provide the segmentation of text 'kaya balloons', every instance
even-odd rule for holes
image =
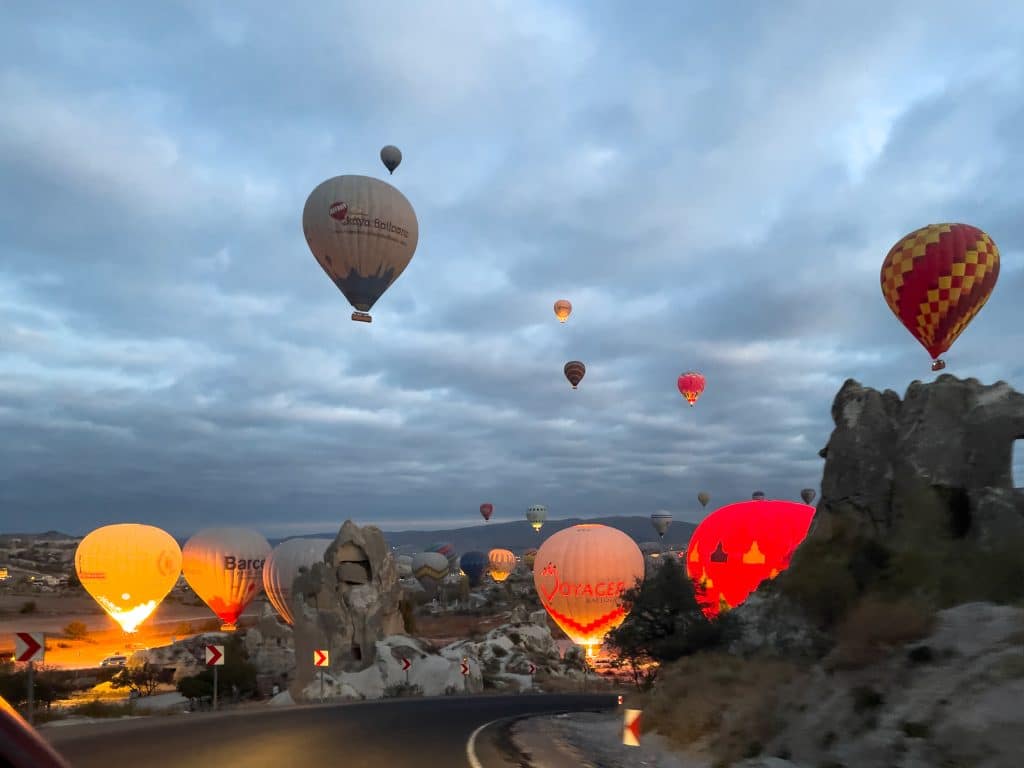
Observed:
[[[531,505],[526,512],[526,518],[535,531],[539,532],[547,518],[548,510],[544,505]]]
[[[418,241],[418,223],[412,205],[396,188],[382,181],[367,176],[347,175],[328,179],[313,190],[306,202],[303,214],[303,228],[309,248],[320,265],[355,309],[351,319],[370,323],[369,310],[405,269],[413,257]]]
[[[939,356],[947,351],[987,301],[996,284],[1000,267],[999,251],[992,239],[983,231],[971,225],[946,223],[926,226],[905,236],[888,253],[883,263],[880,277],[882,293],[890,309],[933,358],[932,370],[940,370],[946,366]]]
[[[512,551],[505,549],[492,549],[488,554],[489,573],[494,581],[499,582],[505,581],[514,570],[516,565],[516,557]]]
[[[806,536],[815,511],[814,507],[796,502],[779,500],[751,501],[726,505],[711,513],[697,528],[692,536],[686,552],[687,571],[690,578],[705,591],[697,596],[702,610],[709,619],[723,610],[734,608],[741,603],[766,579],[772,579],[788,567],[793,553]]]
[[[184,545],[182,568],[186,579],[193,590],[222,621],[222,631],[235,631],[238,618],[263,588],[262,570],[271,550],[269,543],[261,534],[245,528],[225,527],[204,529],[193,535]]]
[[[560,299],[554,303],[554,312],[556,316],[561,323],[565,323],[572,312],[572,305],[568,300]]]
[[[692,407],[702,394],[705,388],[705,377],[698,372],[690,371],[680,375],[677,380],[677,387],[681,394],[688,402]]]
[[[565,364],[564,369],[564,374],[574,390],[577,389],[578,385],[585,375],[586,371],[585,365],[579,361],[570,361]]]
[[[316,563],[324,563],[324,555],[328,546],[332,543],[332,539],[306,539],[300,538],[285,541],[277,545],[267,558],[262,570],[262,578],[263,588],[270,602],[281,617],[288,625],[295,625],[290,603],[294,580],[302,570],[307,570]]]
[[[79,543],[75,556],[76,573],[82,585],[94,599],[126,632],[131,633],[154,611],[174,586],[181,574],[182,554],[176,541],[166,532],[153,526],[137,524],[117,524],[101,527],[91,532]]]
[[[534,568],[534,582],[543,605],[553,619],[577,645],[585,645],[592,656],[594,646],[600,645],[607,633],[622,623],[628,613],[622,603],[622,594],[643,579],[645,570],[644,556],[632,538],[617,529],[598,524],[581,524],[555,533],[542,544],[537,553]]]

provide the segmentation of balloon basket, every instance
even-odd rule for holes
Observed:
[[[372,322],[372,318],[370,314],[362,312],[356,311],[351,314],[351,320],[359,322],[370,323]]]
[[[233,632],[237,630],[237,623],[222,623],[220,630],[223,632]]]
[[[945,361],[940,359],[936,359],[931,363],[931,367],[932,371],[938,371],[943,370],[946,366]]]

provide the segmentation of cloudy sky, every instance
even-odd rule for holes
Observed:
[[[270,536],[329,530],[348,517],[394,529],[477,523],[480,501],[495,503],[495,520],[521,518],[529,503],[546,503],[552,517],[670,512],[696,521],[698,489],[720,502],[748,498],[754,488],[788,499],[820,481],[831,401],[846,377],[903,393],[912,379],[932,379],[928,356],[890,313],[879,291],[879,267],[890,246],[908,231],[938,221],[966,221],[987,230],[1002,250],[1002,274],[991,301],[947,356],[950,373],[1022,385],[1020,294],[1024,285],[1024,9],[1003,3],[862,2],[694,3],[543,2],[351,3],[197,2],[159,3],[15,3],[5,8],[0,52],[0,529],[85,531],[107,522],[148,521],[181,536],[212,522],[254,525]],[[347,173],[386,176],[377,155],[383,143],[398,144],[406,158],[391,180],[413,202],[420,224],[419,248],[407,270],[374,308],[372,325],[350,322],[351,308],[310,255],[300,227],[305,196],[324,178]],[[674,387],[677,374],[692,367],[707,374],[708,391],[692,410]],[[587,377],[574,393],[561,373],[570,358],[586,362]],[[576,312],[562,327],[550,308],[560,296],[572,299]]]

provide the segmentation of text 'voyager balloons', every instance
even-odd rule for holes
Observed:
[[[703,586],[704,594],[697,597],[707,618],[715,617],[721,610],[735,608],[766,579],[772,579],[788,567],[793,553],[806,536],[815,512],[814,507],[796,502],[780,500],[754,500],[727,505],[716,510],[700,523],[692,536],[685,555],[688,575],[697,584]]]
[[[554,303],[554,312],[556,316],[561,323],[565,323],[569,317],[572,311],[572,305],[568,300],[560,299]]]
[[[365,176],[349,175],[328,179],[315,188],[306,201],[303,213],[303,227],[308,246],[319,264],[354,308],[353,320],[371,322],[369,310],[402,273],[413,257],[418,241],[418,222],[411,204],[396,188],[380,180]]]
[[[267,558],[262,571],[263,588],[270,602],[281,617],[288,625],[294,625],[294,619],[290,605],[292,587],[295,579],[303,570],[307,570],[316,563],[324,563],[324,555],[328,546],[332,543],[332,539],[306,539],[300,538],[285,541],[277,545]]]
[[[574,390],[577,389],[578,385],[585,375],[586,371],[585,365],[579,361],[570,361],[565,364],[564,369],[565,376]]]
[[[644,556],[632,538],[617,529],[598,524],[581,524],[555,533],[542,544],[537,553],[534,568],[534,582],[543,605],[553,619],[576,644],[587,646],[588,654],[592,655],[594,646],[600,645],[607,633],[622,623],[628,613],[622,602],[622,594],[643,579],[645,570]]]
[[[462,555],[459,562],[461,570],[466,574],[470,587],[474,588],[480,585],[483,576],[488,566],[488,557],[483,551],[470,551]]]
[[[504,582],[514,570],[516,565],[516,557],[512,551],[505,549],[492,549],[488,554],[489,572],[493,580],[497,582]]]
[[[182,553],[176,541],[167,532],[153,526],[137,524],[114,524],[91,531],[79,544],[75,554],[76,573],[82,585],[99,605],[128,633],[134,632],[143,621],[149,617],[175,585],[181,573]]]
[[[531,505],[526,512],[526,518],[535,531],[539,532],[547,518],[548,510],[544,505]]]
[[[484,521],[489,521],[493,513],[494,509],[493,504],[489,503],[481,504],[479,509],[481,516],[486,520]]]
[[[880,277],[882,293],[889,308],[933,358],[932,370],[941,370],[946,366],[939,356],[947,351],[988,300],[995,286],[1000,271],[1000,253],[994,242],[984,231],[970,225],[945,223],[926,226],[905,236],[889,251],[882,265]]]
[[[270,545],[262,535],[249,529],[232,527],[202,529],[191,537],[184,546],[182,570],[188,583],[195,592],[222,621],[222,631],[235,631],[238,618],[262,589],[264,564],[271,551]]]
[[[680,375],[677,380],[677,387],[680,393],[687,401],[691,407],[695,404],[705,389],[705,378],[700,372],[690,371]]]

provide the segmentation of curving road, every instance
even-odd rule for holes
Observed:
[[[146,768],[287,768],[305,766],[343,766],[349,768],[461,768],[468,765],[466,742],[478,727],[496,719],[544,712],[606,709],[616,706],[615,695],[560,695],[481,696],[386,700],[375,702],[237,711],[213,714],[192,714],[43,729],[44,736],[77,768],[132,768],[137,765]],[[477,739],[481,768],[502,765],[493,746],[492,728]]]

